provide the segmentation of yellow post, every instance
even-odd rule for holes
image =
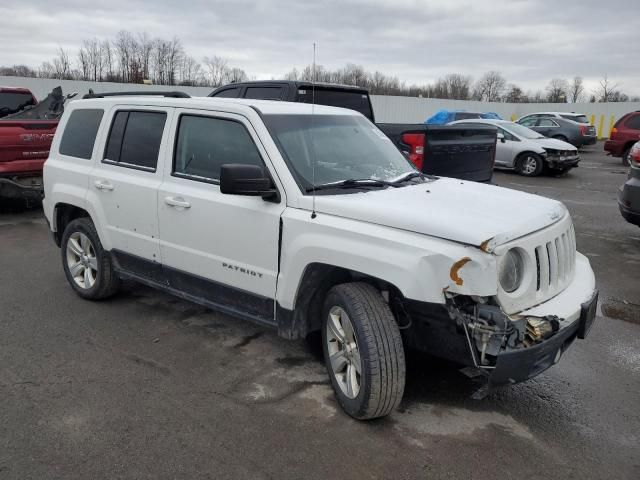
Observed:
[[[592,114],[590,118],[590,121],[591,125],[595,127],[596,126],[595,121],[595,114]]]
[[[603,113],[600,117],[600,120],[597,133],[598,138],[603,138],[603,132],[605,120],[605,117]]]
[[[513,123],[516,119],[517,118],[515,114],[512,114],[511,116],[511,120]]]
[[[615,121],[615,116],[611,114],[610,119],[609,126],[607,134],[607,138],[610,138],[611,132],[613,128]]]

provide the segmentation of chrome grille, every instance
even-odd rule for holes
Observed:
[[[561,290],[572,280],[575,266],[575,252],[576,250],[574,226],[572,224],[569,229],[544,244],[534,247],[537,273],[536,287],[537,291],[545,295],[551,293]]]

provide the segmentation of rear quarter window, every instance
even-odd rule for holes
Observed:
[[[627,119],[625,123],[625,127],[632,129],[640,130],[640,114],[636,114]]]
[[[62,137],[59,149],[59,153],[63,155],[84,159],[91,159],[94,146],[97,134],[104,112],[102,109],[76,109],[71,114],[66,124]]]

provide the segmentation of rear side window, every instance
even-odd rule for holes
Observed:
[[[559,115],[563,118],[574,121],[580,123],[587,124],[590,122],[589,121],[585,115],[561,115],[563,114]]]
[[[239,94],[240,89],[238,88],[229,88],[216,93],[214,96],[216,97],[227,98],[237,98]]]
[[[354,110],[362,114],[369,119],[373,119],[373,114],[367,93],[359,91],[337,90],[325,89],[315,87],[315,95],[310,86],[298,89],[299,102],[304,103],[312,103],[315,96],[315,104],[339,107]]]
[[[280,100],[282,97],[283,88],[279,87],[247,87],[244,97],[248,99],[257,99],[276,100]]]
[[[640,115],[635,115],[631,117],[625,122],[625,127],[632,129],[636,129],[640,130]]]
[[[76,109],[71,113],[64,130],[59,149],[59,154],[85,159],[91,159],[94,146],[99,126],[103,116],[104,111],[100,109]]]
[[[537,122],[537,118],[533,117],[527,117],[517,122],[520,124],[524,126],[529,127],[535,126]]]
[[[219,179],[221,164],[247,164],[265,167],[257,148],[245,127],[241,123],[231,120],[190,115],[182,115],[180,119],[175,150],[174,167],[173,173],[178,176],[185,176],[198,179],[213,181]]]
[[[545,127],[557,127],[558,125],[556,122],[550,119],[545,119],[539,119],[538,122],[538,126]]]
[[[166,113],[162,112],[134,111],[118,111],[114,117],[105,151],[105,161],[119,164],[123,166],[138,167],[145,170],[155,171],[157,164],[160,147],[166,119]]]

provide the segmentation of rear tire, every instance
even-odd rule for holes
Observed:
[[[516,169],[520,175],[531,177],[540,175],[544,167],[544,163],[542,158],[538,155],[530,152],[526,152],[519,155],[516,161]]]
[[[61,244],[62,263],[65,275],[69,283],[76,293],[83,298],[94,300],[104,299],[116,293],[120,284],[120,279],[114,271],[110,254],[103,249],[93,222],[87,217],[75,219],[67,225],[63,233]]]
[[[629,158],[631,149],[631,147],[627,147],[623,153],[622,158],[622,164],[625,166],[630,166],[630,162]]]
[[[366,283],[348,283],[335,286],[327,294],[323,310],[322,337],[325,362],[337,400],[345,412],[354,418],[363,420],[386,416],[399,405],[404,391],[406,370],[404,349],[399,329],[391,310],[377,289]]]

